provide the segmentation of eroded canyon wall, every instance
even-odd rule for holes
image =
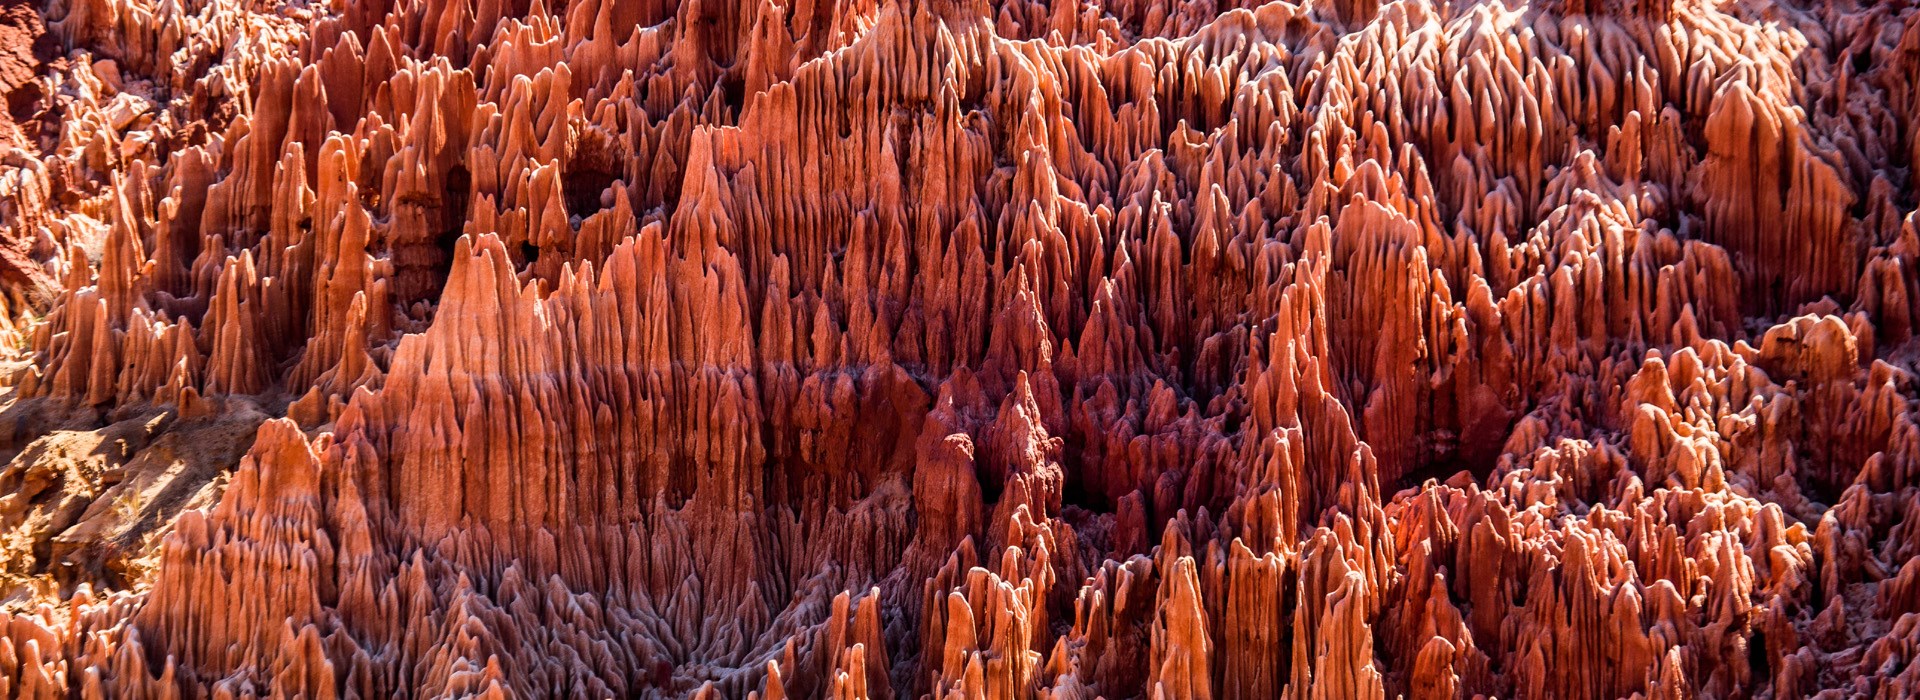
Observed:
[[[60,0],[0,12],[0,144],[0,336],[9,385],[0,431],[0,695],[30,697],[1470,698],[1913,697],[1920,688],[1920,449],[1914,370],[1920,309],[1920,6],[1905,0],[1561,0],[1509,5],[1427,0],[1215,1],[641,0]]]

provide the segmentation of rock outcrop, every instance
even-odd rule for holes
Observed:
[[[0,124],[0,458],[0,697],[1362,698],[1914,697],[1920,682],[1920,5],[1908,0],[1133,1],[361,0],[331,3],[52,0],[43,13],[0,12],[0,81],[12,120]],[[35,51],[6,43],[15,26],[45,32]]]

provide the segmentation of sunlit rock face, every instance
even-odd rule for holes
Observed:
[[[54,0],[46,8],[11,0],[0,13],[0,375],[0,696],[110,698],[1380,698],[1905,698],[1920,694],[1920,341],[1920,6],[1908,0],[1553,0],[1509,6],[1444,0],[1183,1],[657,0]]]

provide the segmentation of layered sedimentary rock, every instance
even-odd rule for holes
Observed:
[[[1920,340],[1920,4],[1785,0],[1102,2],[372,0],[328,3],[54,0],[42,13],[0,15],[0,80],[11,100],[0,179],[0,360],[10,361],[0,449],[0,695],[30,697],[1360,698],[1909,697],[1920,692]],[[46,32],[37,51],[11,51],[8,27]]]

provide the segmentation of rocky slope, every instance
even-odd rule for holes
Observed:
[[[13,120],[0,125],[0,357],[12,366],[0,432],[0,697],[1467,698],[1903,698],[1920,693],[1920,340],[1920,6],[1908,0],[1544,0],[1510,6],[1445,0],[1166,1],[658,0],[59,0],[0,14],[0,76]]]

